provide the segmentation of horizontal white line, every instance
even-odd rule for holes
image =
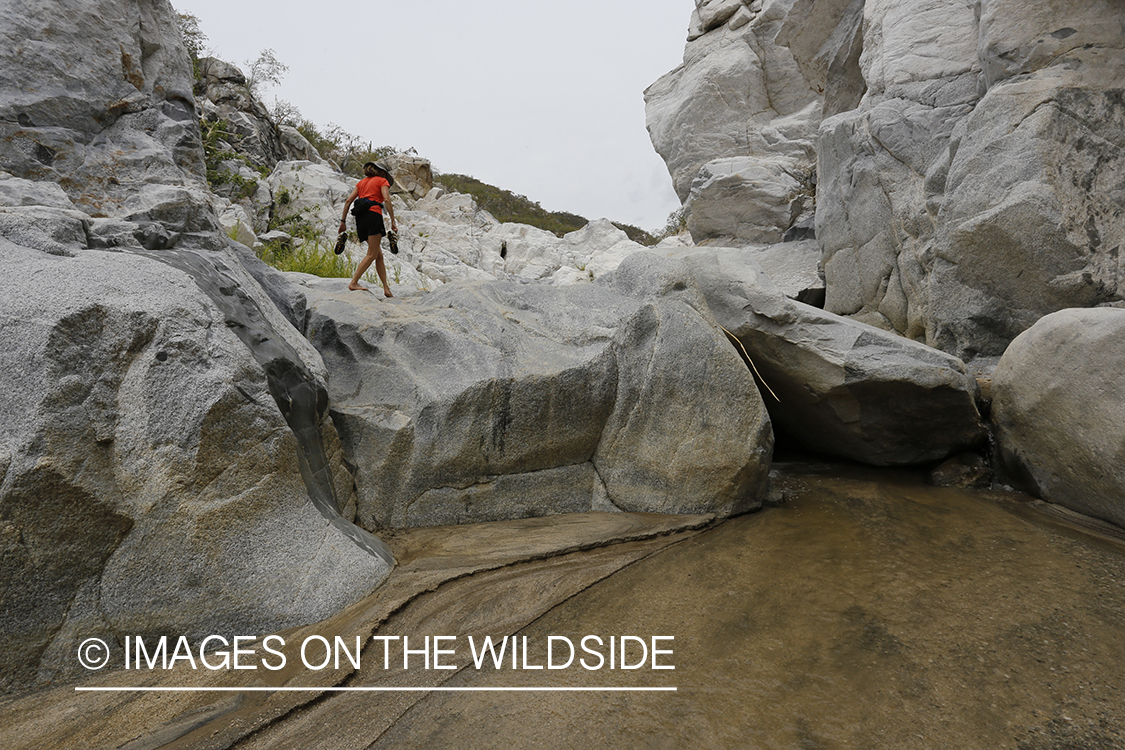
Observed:
[[[674,692],[679,689],[675,687],[76,687],[75,692],[302,692],[498,692]]]

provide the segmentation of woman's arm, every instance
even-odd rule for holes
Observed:
[[[342,228],[341,231],[346,230],[346,218],[350,207],[358,195],[358,186],[353,189],[347,198],[343,210],[342,218],[340,224]]]
[[[391,224],[391,230],[397,232],[397,224],[394,217],[394,213],[389,186],[384,184],[382,187],[382,194],[384,206],[390,218]]]

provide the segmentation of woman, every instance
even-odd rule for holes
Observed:
[[[385,298],[393,297],[388,284],[384,260],[381,248],[381,240],[386,231],[382,213],[384,206],[390,218],[392,231],[398,232],[389,189],[393,182],[393,178],[384,166],[369,161],[363,167],[365,178],[358,183],[346,200],[340,225],[340,232],[346,231],[346,217],[353,202],[357,202],[360,207],[368,205],[367,210],[359,210],[356,214],[356,224],[359,241],[368,243],[368,253],[359,263],[349,285],[349,290],[368,290],[364,287],[358,282],[374,261],[378,277],[383,285]]]

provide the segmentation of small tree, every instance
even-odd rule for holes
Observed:
[[[198,17],[192,14],[176,12],[176,19],[177,26],[180,32],[182,41],[189,55],[192,65],[193,78],[198,84],[199,74],[199,57],[204,53],[204,47],[207,37],[200,29]]]
[[[297,106],[287,100],[282,100],[276,97],[272,107],[267,107],[272,118],[276,124],[297,127],[301,124],[304,119],[302,114]]]
[[[247,87],[252,94],[260,98],[261,90],[264,85],[279,85],[289,68],[278,59],[274,50],[268,48],[262,50],[256,60],[246,62],[248,72],[247,77]]]
[[[199,18],[193,14],[176,12],[176,22],[180,32],[183,43],[193,62],[197,61],[204,50],[204,44],[207,40],[207,36],[201,31]]]

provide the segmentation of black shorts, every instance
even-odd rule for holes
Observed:
[[[379,213],[374,211],[366,211],[356,217],[356,223],[358,238],[360,242],[365,242],[370,235],[385,235],[386,233],[383,216]]]

